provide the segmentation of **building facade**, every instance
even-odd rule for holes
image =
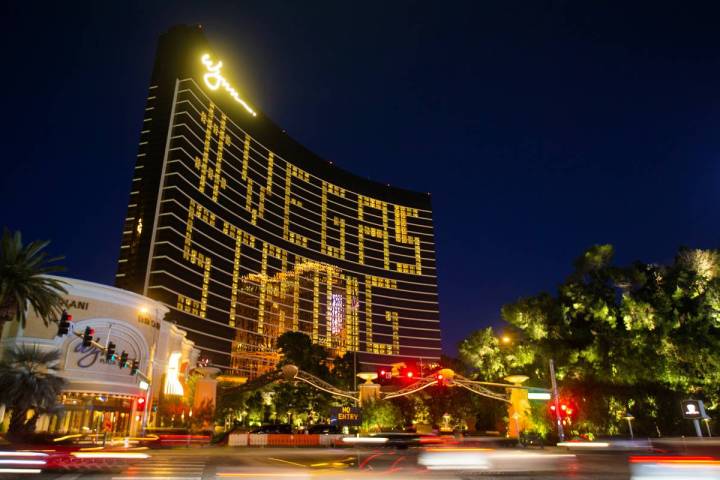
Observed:
[[[129,360],[139,360],[139,375],[130,375],[130,368],[119,368],[118,362],[108,362],[101,350],[92,346],[83,348],[82,339],[73,333],[60,337],[57,324],[47,325],[30,309],[25,327],[16,322],[6,323],[0,342],[0,356],[15,345],[33,345],[40,349],[60,351],[59,374],[67,381],[61,397],[59,410],[51,415],[43,415],[38,421],[36,430],[54,433],[104,433],[121,436],[139,432],[144,420],[146,425],[153,425],[155,408],[166,392],[179,397],[186,395],[185,380],[196,364],[199,352],[183,331],[173,324],[162,319],[170,310],[161,303],[131,292],[95,283],[61,277],[56,277],[64,282],[68,295],[63,299],[66,310],[72,317],[72,330],[81,333],[89,326],[95,330],[94,336],[101,345],[114,342],[117,354],[127,352]]]
[[[438,361],[440,354],[439,312],[432,208],[429,194],[409,191],[374,182],[343,171],[304,148],[252,105],[233,76],[233,66],[211,49],[200,27],[175,27],[161,37],[149,89],[121,247],[116,285],[149,296],[170,308],[168,317],[179,324],[217,367],[254,378],[276,362],[275,339],[286,330],[301,331],[337,354],[360,352],[359,361],[368,368],[403,361]]]

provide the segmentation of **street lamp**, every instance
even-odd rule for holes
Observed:
[[[504,344],[508,344],[511,343],[512,338],[507,335],[503,335],[501,338],[501,342]]]
[[[629,412],[627,412],[624,416],[623,418],[628,422],[629,431],[631,440],[634,439],[634,435],[632,427],[632,421],[633,421],[635,417]]]

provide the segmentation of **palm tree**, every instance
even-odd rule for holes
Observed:
[[[41,350],[35,345],[20,345],[12,348],[5,352],[4,358],[0,365],[0,403],[5,404],[7,408],[13,410],[7,434],[10,439],[26,433],[31,433],[34,429],[39,411],[50,411],[56,406],[58,396],[65,384],[65,380],[57,374],[57,363],[61,355],[60,350]],[[34,416],[28,420],[27,416],[30,409],[35,411]]]
[[[26,320],[28,302],[47,325],[49,320],[55,321],[62,310],[62,294],[67,294],[62,281],[47,276],[47,274],[63,270],[59,265],[48,265],[64,257],[47,258],[47,253],[42,250],[50,243],[46,241],[35,241],[23,246],[20,232],[10,232],[6,228],[0,240],[0,332],[7,321],[19,320],[24,327]]]

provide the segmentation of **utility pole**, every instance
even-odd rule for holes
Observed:
[[[559,441],[563,442],[565,438],[562,423],[560,416],[560,411],[559,398],[555,373],[554,362],[551,358],[549,361],[549,366],[551,381],[552,390],[554,399],[555,411],[558,433]]]

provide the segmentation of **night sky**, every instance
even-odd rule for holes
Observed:
[[[27,239],[51,239],[50,253],[66,255],[67,275],[112,285],[157,37],[174,23],[200,24],[252,105],[263,111],[302,144],[344,169],[396,186],[432,192],[436,230],[443,346],[452,355],[458,342],[473,330],[500,323],[500,306],[519,297],[553,289],[569,272],[574,258],[593,243],[615,244],[618,261],[669,262],[679,246],[718,248],[720,237],[718,207],[720,168],[720,6],[689,2],[500,1],[460,2],[146,2],[51,3],[17,2],[3,6],[3,105],[0,225],[21,230]]]

